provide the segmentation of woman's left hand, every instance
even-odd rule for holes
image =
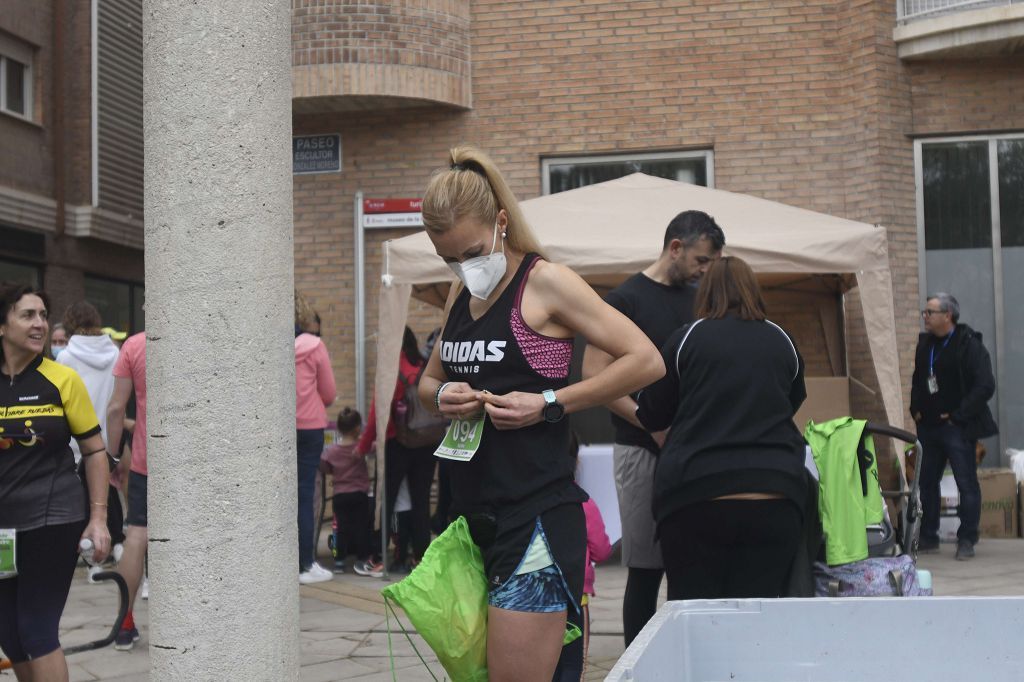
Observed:
[[[89,539],[93,542],[94,552],[93,561],[97,564],[105,560],[109,553],[111,548],[111,538],[105,521],[95,520],[90,520],[82,535],[82,539]]]
[[[508,430],[526,427],[540,422],[543,418],[542,414],[545,403],[543,396],[537,393],[512,392],[502,395],[498,395],[487,393],[481,393],[481,401],[485,403],[485,410],[490,418],[493,425],[499,430]]]

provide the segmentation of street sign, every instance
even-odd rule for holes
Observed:
[[[341,145],[340,134],[328,134],[324,135],[293,136],[293,174],[306,174],[336,172],[341,172]]]
[[[412,199],[363,199],[362,224],[364,228],[373,229],[422,227],[422,199],[416,198]]]
[[[395,199],[363,199],[363,212],[369,214],[419,212],[422,210],[422,199],[418,198],[399,198]]]

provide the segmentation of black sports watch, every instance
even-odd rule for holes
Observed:
[[[565,408],[562,404],[558,402],[554,390],[548,389],[541,392],[546,402],[542,412],[543,417],[547,423],[555,423],[560,421],[563,417],[565,413]]]

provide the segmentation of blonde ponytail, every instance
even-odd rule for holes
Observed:
[[[505,210],[508,217],[506,244],[509,248],[520,253],[544,253],[539,242],[527,223],[515,197],[499,170],[486,154],[473,146],[456,146],[449,151],[449,168],[439,169],[432,176],[423,197],[423,221],[428,230],[444,232],[467,215],[485,223],[494,223],[501,208]]]

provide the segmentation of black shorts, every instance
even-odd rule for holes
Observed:
[[[131,470],[129,475],[127,495],[126,497],[128,509],[125,521],[128,526],[148,527],[148,476]]]
[[[44,656],[60,648],[58,629],[78,559],[78,543],[85,526],[85,521],[49,526],[27,531],[18,531],[16,537],[17,577],[0,580],[0,649],[15,664]]]
[[[587,540],[585,515],[579,502],[560,505],[541,513],[539,518],[553,560],[564,582],[572,608],[570,612],[578,610],[582,598]],[[484,562],[484,566],[490,589],[494,591],[511,579],[520,565],[537,528],[537,517],[515,527],[488,533],[487,524],[467,516],[474,539],[480,547]]]

